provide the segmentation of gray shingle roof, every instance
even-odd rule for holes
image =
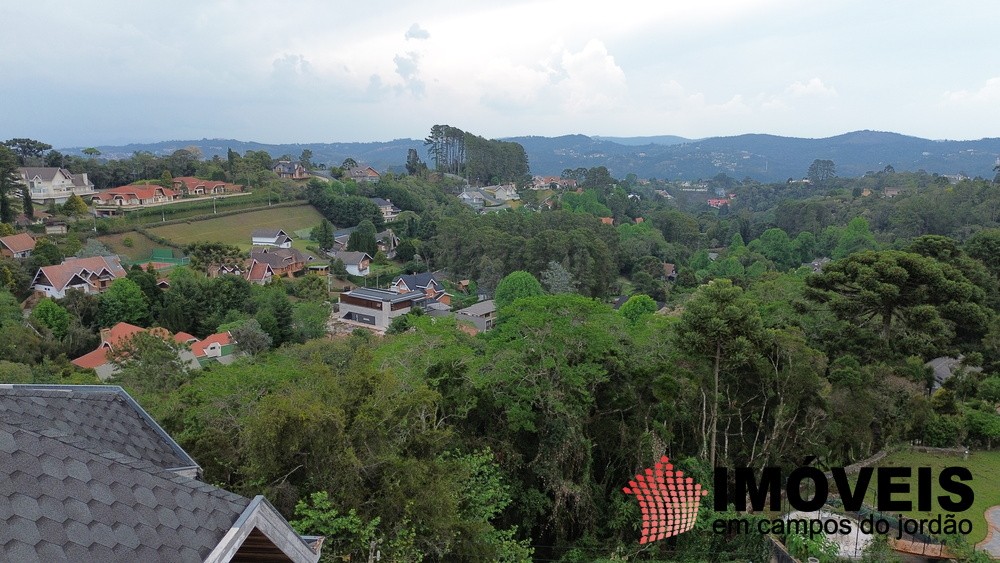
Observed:
[[[93,442],[51,431],[35,432],[4,421],[0,426],[0,559],[10,561],[202,561],[215,547],[250,503],[248,499],[165,470],[145,461],[118,453],[93,449]]]
[[[299,537],[281,516],[260,496],[252,500],[182,475],[177,469],[195,463],[120,387],[111,386],[0,385],[0,561],[35,562],[66,561],[129,561],[158,562],[222,560],[258,552],[295,562],[316,563],[323,539]],[[244,551],[243,539],[259,529],[271,546],[254,545]]]
[[[118,386],[80,386],[59,388],[55,386],[0,386],[0,419],[11,425],[35,432],[59,435],[77,440],[84,446],[106,451],[113,451],[146,461],[162,469],[196,468],[197,464]]]

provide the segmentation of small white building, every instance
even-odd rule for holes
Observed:
[[[280,248],[291,248],[292,244],[292,240],[282,229],[255,229],[251,235],[252,240],[251,243],[254,246],[264,246]]]

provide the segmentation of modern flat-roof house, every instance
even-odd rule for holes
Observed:
[[[381,330],[385,330],[394,318],[406,314],[414,307],[420,305],[425,299],[424,292],[416,291],[401,293],[371,288],[357,288],[351,291],[341,294],[339,307],[342,319],[369,325]]]
[[[98,256],[86,258],[74,258],[68,259],[58,265],[48,266],[40,268],[31,284],[32,289],[48,297],[57,298],[64,298],[68,289],[78,289],[89,294],[101,293],[115,280],[126,276],[127,272],[122,266],[118,256]]]
[[[458,320],[472,323],[479,332],[490,330],[494,325],[496,321],[496,309],[494,300],[485,300],[476,303],[470,306],[455,312],[455,315]]]
[[[31,201],[47,205],[53,203],[63,205],[71,195],[75,194],[81,197],[86,201],[95,193],[94,185],[90,182],[86,173],[74,174],[65,169],[56,167],[23,167],[18,169],[20,176],[21,183],[29,188]]]
[[[0,537],[0,561],[39,561],[191,561],[206,562],[249,561],[318,562],[323,538],[300,536],[264,497],[247,498],[203,482],[199,465],[119,386],[25,385],[0,385]]]
[[[35,240],[29,233],[20,233],[18,234],[0,237],[0,255],[11,258],[25,258],[30,257],[35,245]]]
[[[264,246],[280,248],[291,248],[292,244],[292,240],[289,235],[280,229],[254,229],[251,234],[251,244],[254,246]]]

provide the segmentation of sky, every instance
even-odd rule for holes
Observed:
[[[689,138],[761,133],[818,139],[866,128],[927,138],[966,140],[1000,136],[1000,63],[997,36],[1000,2],[960,0],[938,1],[807,0],[511,1],[455,0],[336,2],[326,0],[270,2],[252,0],[92,1],[0,1],[0,138],[29,137],[61,147],[226,137],[268,143],[319,143],[424,138],[433,124],[447,124],[490,138],[579,134],[605,136],[676,135]]]

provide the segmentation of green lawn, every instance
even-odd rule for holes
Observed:
[[[156,243],[139,232],[130,231],[124,233],[100,236],[98,240],[107,246],[116,253],[126,256],[133,261],[148,259],[155,248],[163,248],[164,246]],[[125,244],[125,239],[130,239],[132,243],[130,247]]]
[[[882,467],[901,466],[914,468],[911,480],[911,492],[907,495],[894,495],[894,499],[907,498],[916,506],[916,467],[931,467],[934,478],[932,494],[935,498],[944,493],[937,484],[937,477],[942,469],[949,466],[966,466],[972,473],[973,479],[969,484],[975,493],[975,502],[969,510],[955,515],[956,520],[966,518],[973,522],[973,531],[967,538],[972,544],[977,543],[985,538],[988,529],[984,514],[987,508],[1000,504],[1000,452],[994,451],[976,452],[970,453],[967,460],[960,455],[951,455],[910,451],[904,451],[889,455],[878,464]],[[948,514],[938,507],[935,499],[932,512],[913,511],[905,515],[914,518],[931,518],[939,514],[943,515]],[[866,501],[870,506],[875,506],[875,475],[869,488]]]
[[[260,228],[280,228],[291,235],[296,230],[311,228],[319,224],[323,217],[311,206],[306,204],[301,206],[276,208],[253,211],[217,218],[152,228],[148,231],[182,245],[197,241],[215,241],[238,246],[249,249],[252,230]],[[301,239],[296,239],[296,248],[300,248]],[[301,249],[306,250],[303,243]]]

